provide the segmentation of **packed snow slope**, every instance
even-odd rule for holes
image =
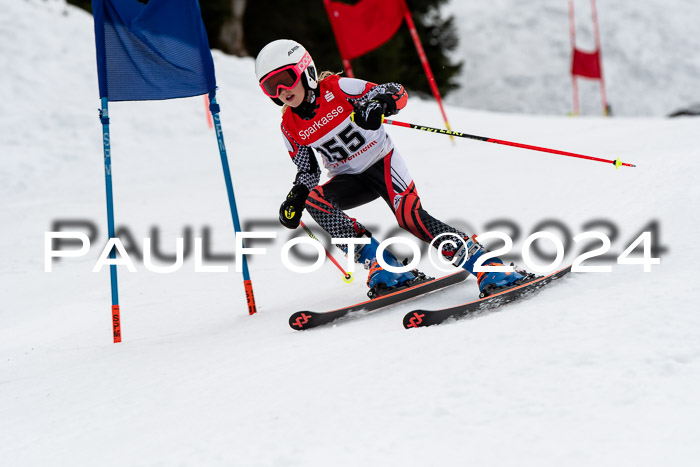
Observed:
[[[568,0],[495,0],[487,2],[463,0],[451,0],[444,11],[454,15],[460,43],[452,55],[453,60],[465,62],[459,80],[461,88],[447,97],[447,103],[473,109],[541,114],[566,115],[573,110],[569,5]],[[615,116],[663,116],[700,102],[700,37],[697,26],[700,22],[700,3],[695,0],[674,0],[614,1],[596,0],[597,7],[606,93]],[[577,48],[591,52],[596,50],[591,7],[591,0],[574,0]],[[600,88],[597,80],[578,79],[581,113],[585,115],[602,115]]]
[[[478,234],[495,227],[514,235],[516,252],[530,232],[548,230],[565,240],[592,229],[612,236],[612,273],[575,273],[532,298],[487,315],[420,330],[404,331],[400,318],[413,307],[438,308],[476,298],[477,290],[473,277],[459,287],[377,313],[307,332],[292,331],[286,321],[296,309],[323,310],[361,300],[365,291],[363,270],[349,286],[329,262],[314,274],[294,274],[282,266],[279,252],[292,233],[276,226],[277,210],[296,173],[279,136],[279,110],[256,89],[252,61],[215,54],[223,124],[241,219],[263,221],[250,230],[276,232],[278,240],[254,243],[268,252],[249,261],[259,313],[248,317],[241,278],[229,260],[229,273],[195,273],[191,254],[177,273],[156,274],[135,259],[137,273],[118,267],[123,343],[112,344],[108,269],[91,272],[105,241],[106,220],[102,153],[91,17],[59,2],[14,1],[5,3],[0,18],[0,217],[4,225],[0,269],[0,458],[3,466],[330,466],[386,465],[694,466],[700,458],[700,291],[696,278],[700,156],[697,119],[560,118],[447,109],[455,130],[637,163],[633,169],[527,151],[392,127],[388,130],[410,166],[425,206],[432,214]],[[176,238],[211,230],[212,253],[233,252],[232,228],[215,137],[207,126],[201,97],[176,101],[111,104],[115,217],[141,250],[142,238],[159,236],[159,250],[174,253]],[[87,256],[54,261],[52,272],[44,272],[44,235],[59,220],[84,220],[100,230]],[[661,262],[646,273],[640,265],[616,265],[613,260],[644,230],[653,231]],[[350,212],[385,239],[396,224],[385,205],[375,203]],[[413,98],[396,119],[440,126],[440,115],[434,103]],[[571,243],[566,263],[582,251]],[[426,257],[420,268],[436,274]]]

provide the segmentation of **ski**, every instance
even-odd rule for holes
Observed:
[[[464,281],[470,274],[465,270],[461,270],[452,274],[435,279],[431,279],[410,287],[369,300],[346,307],[330,311],[321,312],[305,311],[297,311],[289,317],[289,324],[292,329],[303,330],[327,324],[351,313],[362,311],[368,312],[373,311],[433,292]]]
[[[439,310],[415,310],[406,314],[403,319],[403,324],[406,329],[429,326],[441,323],[450,318],[460,319],[466,316],[480,313],[487,310],[493,309],[531,295],[553,281],[562,277],[571,271],[571,265],[551,274],[525,283],[471,302]]]

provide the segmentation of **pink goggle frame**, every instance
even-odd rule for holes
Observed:
[[[300,61],[294,65],[289,65],[273,71],[264,76],[260,81],[260,87],[267,96],[273,98],[278,98],[280,94],[280,88],[289,90],[295,87],[298,83],[303,73],[308,67],[312,61],[310,54],[306,52]]]

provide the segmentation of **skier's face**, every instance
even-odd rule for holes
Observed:
[[[282,102],[294,108],[298,107],[304,101],[305,95],[305,90],[303,84],[300,79],[299,82],[291,89],[282,89],[279,97]]]

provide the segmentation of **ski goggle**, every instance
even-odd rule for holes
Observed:
[[[297,85],[303,73],[312,61],[310,54],[307,51],[300,61],[294,65],[289,65],[273,71],[264,76],[260,82],[260,86],[265,94],[269,97],[274,98],[278,98],[280,94],[280,88],[290,90]]]

